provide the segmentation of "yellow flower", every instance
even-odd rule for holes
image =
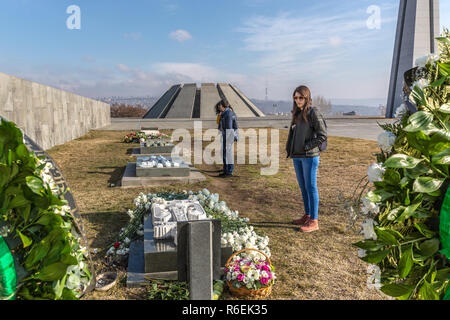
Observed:
[[[242,266],[241,269],[241,271],[245,273],[249,271],[250,270],[250,266]]]

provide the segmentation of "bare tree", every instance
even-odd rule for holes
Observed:
[[[111,116],[112,118],[125,117],[135,117],[140,118],[144,116],[147,111],[146,109],[139,104],[136,106],[114,103],[113,103],[110,108],[111,112]]]
[[[327,115],[331,113],[331,105],[332,107],[331,101],[320,95],[313,97],[313,106],[314,106],[318,107],[323,114]]]

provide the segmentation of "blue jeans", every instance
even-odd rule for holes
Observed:
[[[318,219],[319,195],[317,185],[317,173],[319,162],[320,156],[310,158],[293,158],[293,162],[297,178],[301,191],[304,205],[305,213],[310,216],[311,219]]]

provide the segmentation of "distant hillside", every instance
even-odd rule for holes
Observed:
[[[97,98],[97,100],[99,100],[109,104],[122,104],[134,106],[140,105],[146,109],[148,109],[152,107],[156,102],[159,98],[155,97],[145,96],[147,97],[105,97]]]
[[[355,105],[343,104],[332,104],[331,111],[329,115],[341,115],[344,113],[355,111],[356,115],[365,116],[377,116],[384,115],[378,106]],[[292,107],[292,102],[286,101],[261,100],[255,99],[250,100],[262,111],[266,114],[272,114],[276,112],[281,113],[290,114]],[[273,106],[276,105],[276,108]]]
[[[377,116],[384,115],[376,104],[378,102],[383,101],[380,99],[375,99],[361,100],[361,102],[365,102],[369,104],[355,103],[360,101],[359,100],[345,99],[334,99],[333,102],[330,115],[340,115],[344,113],[355,111],[357,115],[364,116]],[[279,100],[270,100],[250,99],[260,110],[266,114],[274,114],[275,112],[287,114],[290,114],[292,107],[292,102]],[[147,96],[148,97],[106,97],[98,98],[96,99],[111,104],[123,104],[135,106],[140,105],[147,109],[151,108],[159,98]],[[335,101],[343,101],[348,103],[338,103]]]

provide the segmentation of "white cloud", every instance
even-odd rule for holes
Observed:
[[[131,69],[127,66],[123,64],[118,64],[116,65],[117,69],[118,69],[123,72],[129,72],[130,70]]]
[[[154,65],[154,69],[157,73],[162,74],[169,74],[174,75],[181,79],[185,79],[193,81],[209,81],[218,77],[220,72],[214,68],[211,67],[193,63],[159,63]]]
[[[312,86],[316,93],[328,96],[348,95],[352,96],[356,93],[361,95],[372,94],[366,85],[363,90],[358,91],[360,85],[348,69],[352,65],[362,61],[361,56],[357,55],[358,50],[364,50],[378,35],[366,27],[367,13],[361,9],[328,16],[322,13],[318,15],[295,15],[291,13],[280,13],[274,16],[255,16],[246,19],[242,26],[235,30],[243,35],[243,50],[255,54],[255,59],[251,66],[260,71],[260,75],[269,80],[269,99],[290,99],[291,92],[298,84],[304,84]],[[347,86],[341,91],[333,83],[344,81]],[[259,81],[259,86],[265,87],[263,81]],[[391,17],[384,17],[384,21],[388,21]],[[356,66],[352,72],[359,72]],[[385,80],[388,81],[388,70]],[[259,97],[263,90],[259,89]]]
[[[331,37],[329,38],[329,42],[333,47],[337,47],[341,45],[343,43],[343,39],[341,37],[337,36],[335,37]]]
[[[169,36],[172,39],[176,40],[180,42],[183,42],[192,38],[192,36],[189,32],[185,30],[180,29],[170,33]]]

